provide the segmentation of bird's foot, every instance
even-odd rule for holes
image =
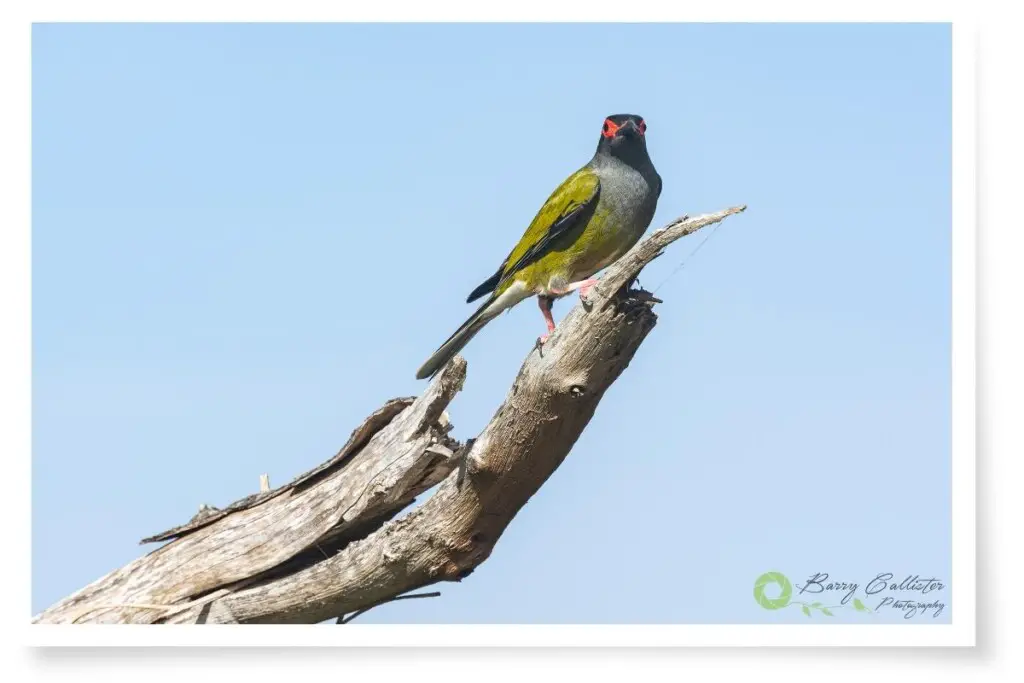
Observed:
[[[587,294],[599,281],[597,278],[591,278],[571,283],[563,288],[554,288],[549,290],[549,294],[554,297],[561,297],[570,294],[574,291],[579,291],[581,298],[585,298]]]
[[[589,303],[589,296],[592,289],[597,284],[598,280],[594,279],[589,279],[582,283],[579,289],[579,295],[580,299],[585,305]]]
[[[545,333],[537,338],[535,343],[535,347],[543,358],[543,352],[544,346],[550,337],[550,333]]]

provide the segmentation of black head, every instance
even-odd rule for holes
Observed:
[[[615,114],[607,117],[604,121],[597,151],[598,154],[609,154],[630,161],[639,160],[647,158],[646,143],[646,123],[641,116],[633,114]]]

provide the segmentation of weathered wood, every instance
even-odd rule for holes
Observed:
[[[420,399],[395,399],[370,416],[354,432],[348,443],[334,458],[277,490],[250,496],[220,511],[202,515],[185,525],[146,540],[176,539],[172,542],[110,574],[36,616],[35,622],[107,622],[150,623],[183,605],[217,591],[272,580],[275,574],[317,559],[369,531],[364,524],[367,520],[385,521],[412,502],[417,495],[439,483],[456,465],[458,444],[446,436],[451,425],[440,425],[443,410],[461,387],[465,374],[465,363],[451,365],[438,375]],[[116,609],[119,604],[137,606]]]
[[[312,623],[363,611],[420,587],[447,580],[460,581],[489,556],[508,523],[565,458],[591,418],[602,396],[626,367],[657,319],[652,309],[657,300],[642,290],[628,290],[628,283],[671,242],[745,209],[741,206],[714,214],[680,219],[659,230],[610,267],[584,303],[574,308],[544,345],[531,350],[503,403],[479,437],[469,442],[461,471],[453,472],[462,455],[446,434],[450,426],[443,411],[465,377],[465,361],[457,356],[439,373],[426,392],[362,441],[325,465],[315,476],[256,497],[150,539],[175,538],[169,544],[98,581],[39,615],[36,622],[96,621],[182,623]],[[439,488],[423,505],[398,519],[391,519],[419,492],[441,481]]]

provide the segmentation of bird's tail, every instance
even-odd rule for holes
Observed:
[[[445,342],[434,353],[417,372],[416,379],[424,379],[433,376],[472,339],[483,326],[508,307],[499,298],[492,295],[483,304],[470,318],[466,320],[454,334]]]

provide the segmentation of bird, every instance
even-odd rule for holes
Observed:
[[[468,295],[467,304],[486,296],[480,306],[430,357],[418,370],[416,379],[432,378],[493,318],[535,294],[547,327],[547,333],[538,338],[537,343],[544,344],[556,327],[551,314],[554,300],[578,290],[582,301],[597,282],[592,276],[616,261],[638,242],[652,221],[663,184],[647,151],[647,125],[643,117],[633,114],[614,114],[604,119],[595,153],[592,158],[557,187],[540,209],[518,242],[494,273]]]

